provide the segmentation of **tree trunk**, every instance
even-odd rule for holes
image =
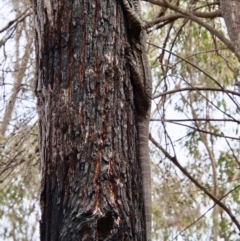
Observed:
[[[240,1],[238,0],[222,0],[220,1],[221,5],[221,8],[222,14],[226,24],[229,35],[234,46],[235,52],[235,53],[240,63],[240,36],[239,32],[240,26]]]
[[[58,240],[146,240],[141,171],[137,156],[139,150],[138,143],[136,112],[133,97],[133,91],[130,79],[130,71],[124,48],[127,37],[124,15],[120,1],[108,1],[104,0],[94,1],[86,0],[72,1],[34,0],[34,5],[36,32],[37,77],[36,84],[37,105],[39,117],[39,141],[41,160],[41,203],[42,219],[40,225],[40,231],[41,241]]]

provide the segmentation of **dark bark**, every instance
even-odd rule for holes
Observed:
[[[58,1],[52,0],[45,1],[39,0],[34,0],[36,35],[37,75],[36,86],[37,104],[39,116],[39,140],[41,160],[41,204],[42,218],[40,226],[41,241],[60,240],[145,240],[144,219],[144,213],[140,165],[137,159],[138,147],[138,138],[136,126],[136,113],[133,98],[133,91],[130,79],[130,71],[125,57],[124,46],[127,38],[124,15],[119,1],[102,0],[98,1],[82,0],[76,1],[62,0]]]

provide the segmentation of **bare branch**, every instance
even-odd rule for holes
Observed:
[[[167,119],[161,118],[163,119],[149,119],[152,121],[170,122],[184,122],[199,121],[212,122],[210,121],[215,122],[213,121],[222,122],[234,122],[236,123],[236,121],[231,119],[212,119],[208,118],[210,119],[206,118],[186,119]],[[240,124],[240,121],[237,122],[238,123]]]
[[[172,241],[176,239],[177,237],[183,233],[192,226],[205,216],[207,213],[217,205],[217,203],[213,203],[215,204],[211,206],[208,210],[203,213],[200,217],[190,224],[175,236],[172,240]],[[219,201],[220,201],[227,197],[230,193],[234,191],[240,187],[240,185],[238,185],[232,189],[225,194],[224,196],[219,199]]]
[[[201,129],[188,125],[182,123],[174,122],[173,121],[171,122],[170,123],[186,127],[194,130],[195,131],[202,132],[210,135],[219,137],[224,138],[226,138],[239,141],[240,139],[237,137],[228,136],[223,134],[219,134],[208,131]]]
[[[179,58],[187,63],[193,67],[198,70],[212,80],[216,85],[222,89],[233,102],[236,106],[238,109],[239,107],[238,105],[231,95],[229,95],[229,93],[225,91],[224,87],[216,80],[209,74],[203,70],[193,63],[187,60],[187,59],[180,56],[166,49],[163,50],[169,53],[170,53],[176,57]],[[234,118],[225,112],[223,111],[212,102],[213,101],[208,100],[214,107],[224,114],[231,118],[235,120],[235,118]],[[152,45],[159,48],[163,49],[162,47],[151,44]],[[191,88],[195,88],[189,83],[187,84],[190,85]],[[205,99],[206,97],[202,95]]]
[[[172,156],[160,145],[158,143],[151,135],[152,134],[149,134],[149,138],[152,143],[160,150],[161,150],[166,157],[181,170],[183,174],[199,188],[210,198],[224,210],[228,215],[234,224],[237,226],[238,230],[240,230],[240,224],[232,213],[230,209],[220,201],[222,199],[219,199],[213,195],[203,186],[195,179],[191,176],[191,175],[178,161],[176,156]]]
[[[151,21],[146,23],[145,27],[151,27],[156,24],[163,22],[169,21],[170,22],[174,21],[180,18],[186,18],[186,15],[179,13],[173,13],[175,14],[171,14],[164,16],[162,16]],[[222,17],[221,13],[222,12],[218,10],[214,12],[197,12],[195,11],[191,12],[191,13],[200,18],[208,18],[212,19],[218,17]]]
[[[161,0],[148,0],[146,1],[155,4],[159,6],[166,7],[174,11],[183,15],[184,15],[185,18],[188,18],[192,20],[200,25],[205,28],[220,40],[234,53],[235,53],[235,49],[233,44],[221,33],[215,29],[215,28],[201,20],[200,17],[196,16],[198,15],[203,17],[204,14],[204,12],[202,16],[199,11],[197,15],[194,14],[197,12],[192,11],[184,10],[169,3],[169,1],[165,0],[159,1]],[[216,11],[214,15],[217,15],[221,16],[221,13],[217,12]]]
[[[31,14],[31,11],[30,13],[26,13],[30,10],[30,7],[28,8],[22,13],[13,20],[9,21],[7,25],[1,29],[0,28],[0,33],[4,32],[6,30],[12,26],[14,23],[16,26],[19,22],[23,21],[24,17],[25,18]]]
[[[176,93],[186,91],[220,91],[224,93],[228,93],[238,96],[240,96],[240,93],[236,91],[234,91],[227,89],[214,88],[206,87],[208,88],[200,87],[184,87],[186,88],[175,89],[168,91],[160,93],[157,94],[152,97],[152,99],[154,99],[167,95]]]

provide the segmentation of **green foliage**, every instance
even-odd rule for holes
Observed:
[[[39,219],[39,211],[38,200],[39,184],[38,155],[35,151],[36,145],[36,131],[34,134],[34,127],[25,127],[19,130],[18,134],[16,133],[11,138],[5,137],[1,143],[5,143],[0,153],[0,167],[2,181],[0,185],[0,226],[4,228],[0,230],[0,240],[12,240],[16,239],[21,241],[34,240],[38,237],[38,225],[36,225]]]
[[[32,187],[36,187],[36,183],[30,183],[25,179],[25,180],[21,179],[17,180],[12,180],[6,184],[4,188],[1,188],[0,193],[0,224],[3,229],[1,229],[0,236],[0,240],[12,240],[15,236],[15,239],[23,241],[30,240],[35,240],[38,235],[38,227],[36,224],[38,217],[38,203],[36,202],[38,194],[37,190]],[[35,176],[36,180],[38,180],[38,176]]]
[[[191,176],[214,196],[220,198],[228,193],[227,197],[222,202],[229,207],[232,207],[234,213],[240,213],[239,204],[240,198],[237,191],[230,192],[236,185],[239,179],[238,162],[239,155],[238,130],[238,122],[234,121],[238,115],[238,95],[231,94],[228,90],[235,91],[234,84],[238,67],[237,57],[211,32],[191,19],[183,18],[178,18],[156,31],[152,31],[150,41],[153,45],[151,50],[152,58],[160,62],[152,61],[154,80],[154,95],[161,95],[155,98],[153,108],[159,107],[154,112],[152,118],[163,120],[158,123],[154,120],[150,130],[158,130],[158,135],[153,131],[154,137],[162,147],[172,156],[176,157],[180,163]],[[182,236],[184,240],[239,240],[234,225],[225,212],[216,206],[211,209],[213,203],[210,198],[192,183],[188,179],[176,166],[167,164],[172,161],[160,152],[156,152],[157,147],[152,146],[153,174],[154,187],[153,192],[153,203],[154,233],[156,240],[173,240],[177,235]],[[198,1],[170,1],[176,7],[196,9],[202,12],[213,12],[218,10],[218,5],[213,4],[209,7],[203,7],[205,3]],[[225,30],[222,21],[217,18],[210,19],[200,19],[222,34]],[[150,18],[154,18],[163,8],[154,6],[153,9],[149,8]],[[166,8],[163,17],[177,12]],[[163,92],[170,92],[164,96]],[[159,164],[159,157],[162,161]],[[205,214],[206,209],[210,210]],[[227,119],[232,121],[223,121]]]

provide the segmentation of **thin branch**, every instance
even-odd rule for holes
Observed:
[[[173,195],[177,194],[181,195],[182,194],[193,193],[202,192],[202,190],[197,189],[193,190],[189,191],[191,190],[181,191],[168,192],[163,190],[162,192],[165,194],[169,194]],[[232,184],[234,182],[239,182],[240,180],[240,178],[235,178],[237,179],[233,179],[230,181],[224,182],[219,184],[219,186],[223,186],[227,184]],[[207,189],[209,190],[213,188],[215,186],[209,185],[209,187]],[[224,196],[220,198],[220,200],[223,199],[227,192],[228,194],[229,190],[223,195]]]
[[[192,226],[205,216],[207,213],[217,205],[217,203],[213,203],[215,204],[211,206],[207,211],[203,213],[200,217],[190,224],[175,236],[172,240],[172,241],[176,239],[177,237],[183,233]],[[240,185],[238,185],[235,187],[224,195],[224,196],[219,199],[220,202],[223,199],[232,192],[236,190],[236,189],[240,187]]]
[[[181,123],[175,122],[171,122],[169,123],[174,124],[186,127],[194,130],[195,131],[201,132],[211,135],[223,138],[226,138],[239,141],[240,139],[236,137],[227,136],[223,134],[219,134],[211,132],[204,130],[188,125]]]
[[[235,120],[229,119],[219,119],[203,118],[198,118],[194,119],[196,118],[190,119],[166,119],[162,118],[164,119],[150,119],[150,121],[154,121],[169,122],[184,122],[199,121],[204,121],[208,122],[212,121],[221,122],[236,122]],[[239,122],[236,123],[240,124],[240,120]]]
[[[192,11],[188,11],[175,6],[170,3],[168,2],[170,1],[162,0],[163,1],[157,0],[148,0],[146,1],[162,7],[166,7],[174,11],[184,15],[185,17],[190,19],[207,29],[209,31],[215,36],[219,39],[234,53],[235,53],[234,45],[232,44],[233,43],[226,38],[225,38],[223,34],[215,29],[215,28],[201,20],[198,16],[197,16],[193,14],[197,12]]]
[[[237,156],[236,156],[232,147],[227,139],[225,139],[228,145],[228,146],[232,152],[232,155],[237,163],[239,167],[237,168],[240,168],[240,163]]]
[[[238,96],[240,96],[240,93],[239,92],[226,89],[215,88],[205,87],[207,88],[201,87],[184,87],[186,88],[175,89],[168,91],[160,93],[157,94],[152,97],[152,99],[154,99],[170,94],[172,94],[185,91],[220,91],[224,93],[227,93],[225,92]]]
[[[149,134],[149,138],[152,143],[159,149],[162,151],[165,156],[181,170],[183,174],[199,188],[211,199],[223,209],[228,215],[232,221],[237,227],[240,232],[240,224],[232,213],[230,209],[220,201],[222,199],[219,199],[213,195],[203,186],[195,179],[191,176],[191,175],[178,161],[176,156],[172,156],[160,145],[158,143],[151,135],[152,134]]]
[[[182,14],[178,14],[174,13],[176,14],[170,14],[166,16],[163,16],[151,21],[152,22],[145,22],[145,27],[148,28],[160,23],[165,22],[172,22],[180,18],[184,18],[186,17]]]
[[[146,25],[145,25],[147,28],[159,23],[167,21],[171,21],[171,22],[176,20],[180,18],[185,18],[187,17],[183,14],[179,13],[176,13],[172,14],[166,15],[155,19],[150,22],[146,22]],[[218,10],[214,12],[199,12],[193,11],[192,13],[196,16],[202,18],[208,18],[212,19],[218,17],[222,17],[222,15],[220,11]]]
[[[213,81],[216,85],[222,89],[222,91],[226,93],[227,95],[233,102],[236,106],[238,108],[239,108],[238,104],[236,102],[233,98],[234,97],[230,96],[228,92],[226,92],[223,86],[209,74],[200,68],[196,65],[184,58],[166,49],[163,50],[169,53],[170,53],[176,57],[181,59],[185,61],[187,63],[192,66],[196,69],[200,71],[200,72],[204,74]],[[235,120],[235,118],[234,118],[225,112],[223,111],[211,101],[208,99],[203,95],[202,96],[206,99],[217,109],[224,114],[231,118]],[[161,47],[151,43],[152,46],[157,47],[161,49],[164,49]],[[190,83],[186,82],[187,84],[191,86],[191,88],[194,88]],[[236,121],[237,123],[237,120]]]
[[[14,25],[16,25],[20,22],[25,18],[31,14],[32,13],[28,13],[27,12],[30,8],[30,7],[28,8],[22,13],[13,20],[9,21],[7,25],[1,29],[0,28],[0,33],[4,32],[6,30],[11,27],[15,22],[16,24]],[[25,15],[26,12],[27,14]]]

